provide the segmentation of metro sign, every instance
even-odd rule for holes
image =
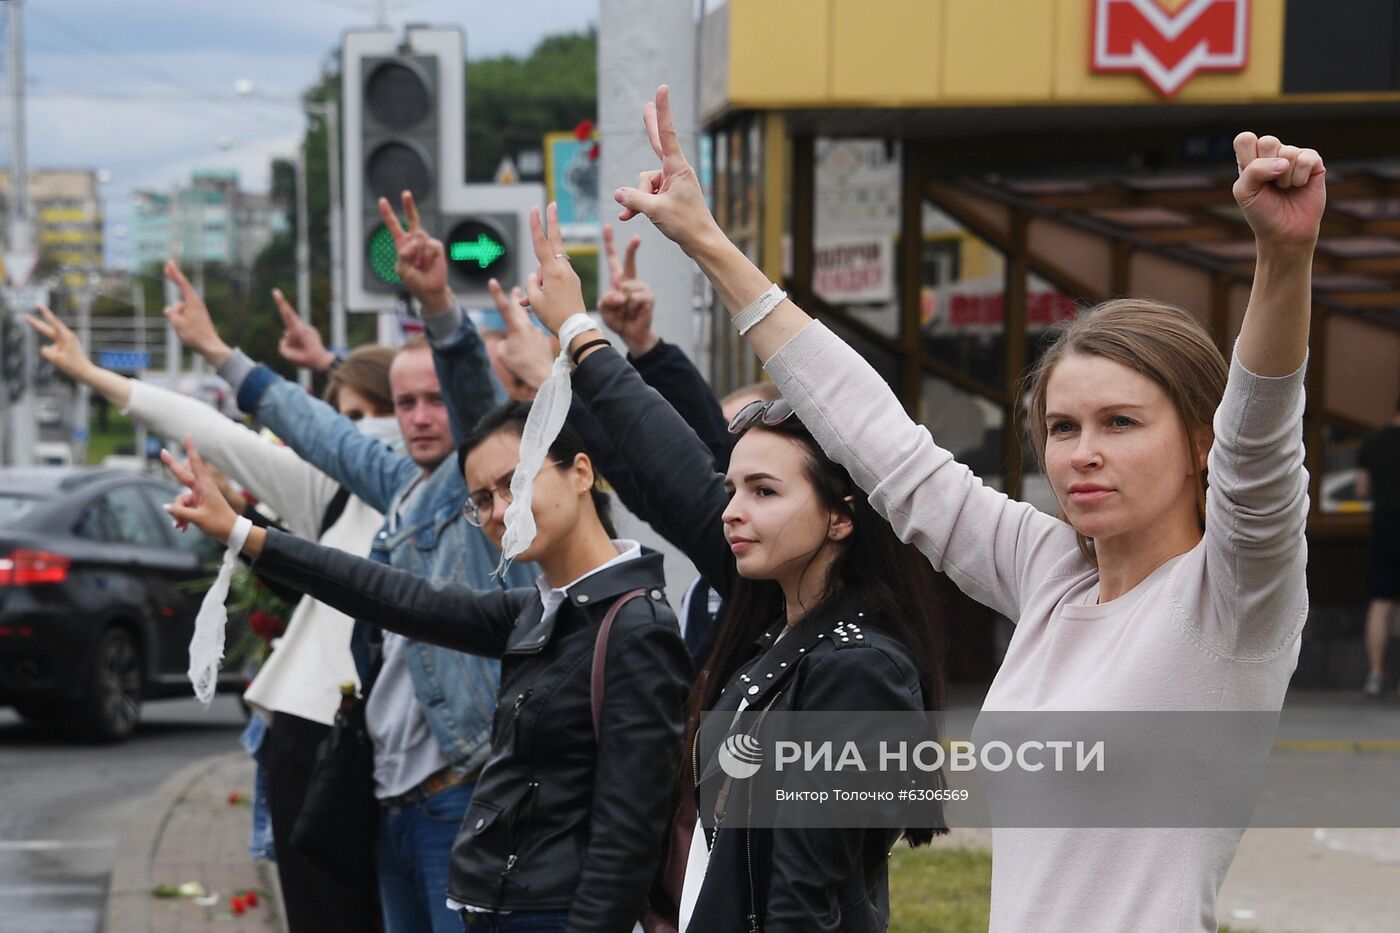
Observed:
[[[1188,0],[1173,13],[1164,8],[1161,0],[1094,0],[1092,67],[1095,72],[1138,72],[1164,97],[1171,98],[1198,72],[1242,71],[1248,63],[1249,0]]]

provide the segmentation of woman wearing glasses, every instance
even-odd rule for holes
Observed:
[[[672,836],[665,891],[677,904],[681,931],[879,931],[888,924],[887,855],[901,834],[913,845],[928,842],[934,831],[886,822],[873,828],[745,828],[733,817],[757,797],[751,780],[733,781],[719,807],[707,781],[724,782],[712,756],[703,755],[696,732],[700,712],[716,715],[722,727],[754,716],[801,712],[882,711],[919,714],[941,706],[942,664],[936,575],[915,549],[901,543],[840,466],[826,456],[784,400],[756,401],[742,408],[729,425],[737,438],[726,475],[714,472],[712,454],[673,408],[593,331],[570,341],[576,363],[571,382],[625,462],[657,531],[685,552],[730,608],[691,693],[679,816],[693,824],[699,800],[727,821],[717,830],[695,828],[688,850]],[[529,301],[536,315],[557,334],[584,305],[578,277],[568,264],[552,205],[548,240],[535,211],[530,219],[540,271],[528,279]]]
[[[456,585],[436,588],[417,576],[273,531],[249,530],[244,548],[258,570],[367,622],[418,640],[502,660],[490,760],[478,781],[453,851],[447,898],[473,931],[584,931],[627,933],[643,912],[647,891],[657,870],[678,762],[690,660],[664,595],[662,556],[613,535],[605,495],[595,487],[593,468],[576,433],[566,425],[550,448],[532,489],[536,536],[519,558],[542,569],[536,588],[483,592]],[[488,413],[458,451],[469,493],[464,516],[499,543],[529,405],[515,401]],[[188,470],[165,454],[167,464],[190,489],[169,511],[218,540],[228,541],[237,518],[213,488],[195,449],[190,445]]]

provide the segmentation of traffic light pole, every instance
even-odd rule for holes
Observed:
[[[323,113],[327,134],[329,186],[329,242],[331,254],[330,299],[330,319],[331,347],[334,352],[349,351],[346,314],[342,291],[344,275],[344,256],[340,149],[338,107],[335,101],[325,103]]]
[[[90,442],[90,433],[91,388],[87,383],[79,380],[77,386],[76,415],[73,433],[74,438],[73,463],[85,463],[87,450]],[[96,291],[96,284],[90,281],[79,291],[78,321],[78,339],[83,348],[90,351],[92,346],[91,325],[91,311]]]
[[[304,323],[310,323],[310,269],[308,231],[308,206],[306,160],[306,148],[304,140],[298,151],[295,182],[297,194],[296,243],[297,307],[299,316]],[[311,371],[305,367],[298,367],[298,382],[304,388],[311,387]]]
[[[330,323],[330,349],[338,354],[348,350],[346,312],[342,289],[344,276],[343,219],[339,117],[337,101],[304,102],[305,112],[323,120],[327,138],[328,180],[329,209],[328,214],[328,240],[331,254],[329,319]]]
[[[8,252],[15,256],[33,251],[33,232],[30,223],[27,184],[26,114],[25,105],[25,72],[23,56],[22,0],[9,0],[9,24],[10,38],[8,79],[11,91],[11,134],[10,143],[12,164],[8,225]],[[10,279],[5,312],[14,316],[14,323],[22,328],[24,380],[23,394],[10,407],[8,414],[8,464],[31,465],[38,436],[33,398],[34,394],[32,356],[33,339],[28,327],[19,319],[27,309],[21,308],[23,281],[16,281],[15,270],[7,268],[6,275]],[[32,269],[19,278],[27,278]]]

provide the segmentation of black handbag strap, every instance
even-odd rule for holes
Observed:
[[[611,628],[621,608],[628,602],[646,593],[645,588],[639,588],[628,592],[619,597],[609,609],[600,626],[595,642],[592,665],[590,690],[593,728],[596,740],[600,734],[601,711],[604,697],[606,648]]]
[[[350,490],[342,484],[329,502],[323,515],[317,536],[318,540],[336,523],[343,513],[350,497]]]

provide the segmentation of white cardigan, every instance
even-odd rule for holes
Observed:
[[[375,533],[381,526],[384,517],[352,494],[339,518],[323,535],[317,536],[325,512],[339,485],[286,447],[278,445],[194,399],[132,379],[130,401],[124,412],[145,422],[150,430],[174,440],[190,435],[202,454],[274,510],[290,532],[357,556],[367,556]],[[275,711],[330,725],[340,702],[340,684],[359,681],[350,651],[351,617],[306,596],[296,606],[283,637],[244,695],[249,704],[268,720]]]

